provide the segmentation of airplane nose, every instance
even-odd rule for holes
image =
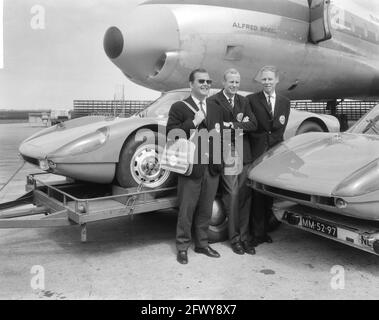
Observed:
[[[171,72],[172,72],[177,61],[177,57],[179,49],[179,29],[177,21],[174,15],[168,8],[155,5],[140,5],[131,14],[122,31],[116,27],[110,27],[106,32],[104,39],[104,49],[107,55],[123,72],[128,77],[137,82],[142,82],[152,78],[161,80]]]

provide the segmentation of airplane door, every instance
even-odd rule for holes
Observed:
[[[314,43],[318,43],[327,40],[331,39],[332,35],[331,36],[330,19],[330,0],[308,0],[310,8],[310,41]]]

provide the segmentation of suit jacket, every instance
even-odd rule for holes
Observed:
[[[275,111],[273,117],[271,115],[271,111],[266,99],[264,92],[262,91],[247,96],[251,109],[256,118],[258,123],[258,127],[256,132],[250,134],[251,138],[252,150],[254,160],[271,148],[284,140],[283,136],[287,125],[290,112],[290,100],[283,96],[276,94]]]
[[[197,133],[192,141],[198,141],[197,145],[198,155],[197,164],[194,164],[192,174],[188,177],[197,178],[203,176],[206,166],[208,166],[211,175],[215,176],[221,173],[223,168],[222,155],[222,132],[223,120],[222,113],[219,106],[211,101],[207,101],[207,111],[206,119],[196,128],[193,122],[194,118],[194,113],[181,101],[176,102],[171,106],[166,129],[167,135],[170,130],[175,129],[182,129],[186,134],[188,140],[191,134],[190,131],[192,129],[205,130],[207,133],[216,128],[219,133],[219,140],[214,142],[212,138],[207,141],[202,141]],[[205,151],[201,148],[203,143],[209,143],[209,148],[206,152],[209,156],[209,164],[201,164],[201,157]],[[198,112],[199,109],[191,96],[184,100],[188,103]],[[213,156],[214,152],[213,148],[219,157],[214,158]]]
[[[236,94],[234,102],[234,107],[232,107],[227,99],[224,94],[222,90],[208,99],[208,101],[213,101],[221,107],[223,114],[223,118],[225,122],[232,122],[234,129],[239,129],[243,130],[244,134],[243,139],[243,163],[245,164],[249,163],[253,161],[253,157],[251,147],[250,138],[247,133],[254,132],[257,128],[257,121],[254,114],[252,112],[247,99],[239,94]],[[232,143],[234,143],[235,139],[233,133],[232,138]],[[244,122],[243,123],[243,119],[247,119],[248,116],[248,121]]]

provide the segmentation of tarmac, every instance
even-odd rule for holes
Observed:
[[[176,215],[173,211],[145,214],[93,223],[88,225],[88,242],[83,244],[80,240],[80,227],[69,227],[34,229],[0,229],[0,299],[65,300],[72,299],[185,300],[278,300],[312,300],[379,299],[379,257],[369,253],[284,225],[270,235],[275,242],[258,246],[256,255],[235,255],[226,242],[211,245],[222,255],[219,259],[213,259],[189,250],[189,265],[180,265],[176,260],[175,237]],[[22,165],[17,155],[19,142],[42,128],[34,128],[25,124],[0,124],[0,188]],[[9,184],[0,191],[0,202],[9,201],[24,193],[25,178],[28,173],[39,173],[39,169],[27,164],[15,176]]]

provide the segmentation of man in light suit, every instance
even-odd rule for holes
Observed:
[[[260,70],[256,79],[261,83],[263,90],[254,94],[247,96],[251,109],[257,120],[258,126],[257,131],[251,134],[252,152],[254,160],[261,156],[265,152],[284,140],[283,136],[287,125],[290,112],[290,102],[287,98],[276,93],[276,87],[279,82],[279,74],[277,68],[272,66],[265,66]],[[272,239],[267,233],[267,227],[266,223],[267,217],[271,214],[272,202],[272,198],[264,195],[254,190],[253,193],[253,202],[251,216],[252,223],[251,228],[254,235],[254,244],[257,245],[264,242],[271,243]]]
[[[191,175],[187,176],[183,175],[178,175],[178,191],[179,209],[176,234],[177,261],[182,264],[188,264],[188,256],[187,252],[192,240],[191,229],[194,231],[194,241],[195,247],[194,251],[208,256],[214,258],[220,257],[219,253],[209,246],[207,234],[212,213],[213,204],[216,194],[219,182],[219,177],[222,170],[221,148],[222,144],[213,146],[213,138],[207,141],[209,147],[209,151],[202,151],[203,141],[197,143],[197,163],[193,165],[193,169]],[[216,135],[221,135],[223,122],[222,113],[219,106],[210,101],[205,100],[209,94],[210,87],[212,82],[206,70],[202,69],[197,69],[191,72],[189,79],[191,90],[191,94],[185,101],[190,104],[196,113],[193,112],[183,101],[179,101],[173,104],[170,109],[167,125],[167,135],[170,136],[170,131],[176,129],[180,129],[184,131],[188,139],[191,134],[190,130],[204,130],[207,132],[213,131]],[[219,159],[213,159],[213,147],[218,149],[220,155]],[[207,161],[204,161],[204,157],[207,157]],[[219,136],[219,141],[221,141],[221,136]]]
[[[257,122],[254,115],[251,110],[246,98],[238,94],[241,79],[240,74],[237,70],[232,68],[225,71],[223,82],[224,89],[208,99],[221,106],[223,112],[224,124],[233,133],[228,137],[231,139],[224,139],[224,143],[226,152],[236,152],[239,157],[235,160],[240,162],[239,167],[233,172],[230,170],[230,164],[225,163],[225,169],[221,175],[222,199],[228,220],[228,229],[229,239],[233,252],[241,255],[245,253],[251,254],[255,254],[255,249],[250,243],[249,217],[251,209],[251,190],[246,186],[247,178],[247,170],[252,161],[252,155],[250,143],[247,133],[252,132],[257,129]],[[241,147],[242,150],[238,150],[238,144],[236,139],[243,139]],[[243,136],[235,137],[237,128],[243,132]],[[237,166],[234,162],[231,166]]]

